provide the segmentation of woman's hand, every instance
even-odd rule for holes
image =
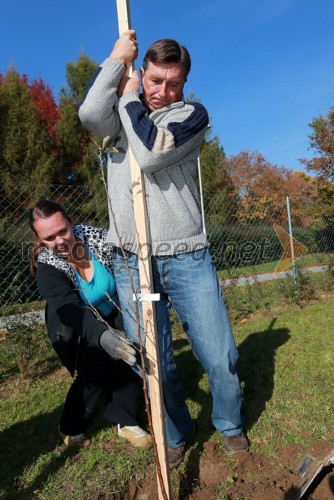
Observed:
[[[123,332],[116,330],[114,332],[110,330],[105,330],[107,331],[103,332],[100,338],[100,346],[114,359],[121,359],[127,363],[132,366],[136,364],[136,351],[132,346],[130,342],[125,336]]]

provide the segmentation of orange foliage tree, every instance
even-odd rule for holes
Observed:
[[[261,222],[285,224],[287,219],[286,204],[286,197],[289,196],[291,204],[294,208],[294,215],[301,218],[303,211],[315,201],[319,200],[316,180],[302,172],[297,172],[270,164],[260,152],[241,151],[238,155],[232,155],[226,159],[226,168],[229,176],[232,180],[238,205],[237,215],[240,222]]]
[[[314,172],[317,176],[319,180],[319,187],[322,197],[333,200],[334,198],[334,107],[331,107],[326,117],[321,115],[313,120],[309,125],[312,130],[309,136],[310,146],[318,155],[310,160],[302,159],[301,163],[305,165],[308,170]]]

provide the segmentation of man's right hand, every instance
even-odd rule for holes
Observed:
[[[136,38],[136,34],[135,30],[131,30],[124,32],[116,42],[111,53],[110,54],[109,58],[114,59],[120,60],[125,66],[131,65],[134,60],[138,57],[138,44]]]
[[[136,351],[131,345],[130,341],[127,339],[123,333],[117,330],[117,335],[110,330],[105,330],[102,334],[100,338],[100,346],[114,359],[122,359],[131,366],[136,364]]]

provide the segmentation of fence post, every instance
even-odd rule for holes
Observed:
[[[201,208],[202,222],[203,232],[206,236],[207,235],[206,231],[205,220],[204,203],[203,199],[203,195],[202,178],[201,171],[200,154],[198,157],[198,170],[199,186],[200,196]]]
[[[286,196],[287,213],[288,217],[289,232],[290,238],[291,257],[292,263],[292,272],[293,276],[294,288],[296,299],[298,299],[297,284],[297,277],[295,261],[294,248],[293,238],[291,217],[290,208],[289,196]]]

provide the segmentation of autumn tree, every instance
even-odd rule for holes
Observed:
[[[226,160],[227,170],[232,180],[238,201],[238,219],[243,222],[256,222],[265,221],[270,222],[285,223],[287,218],[286,207],[286,198],[288,195],[294,208],[294,215],[301,218],[304,210],[315,201],[319,202],[316,180],[302,172],[297,172],[270,164],[260,152],[241,151],[238,155],[232,155]]]
[[[58,108],[52,92],[50,88],[41,78],[37,79],[33,79],[29,84],[27,77],[23,76],[28,86],[35,109],[44,128],[48,136],[50,146],[54,155],[56,154],[57,130],[57,125],[59,118]]]
[[[334,197],[334,133],[334,107],[331,107],[326,117],[321,115],[313,120],[309,125],[312,130],[309,136],[310,143],[310,147],[315,150],[318,155],[310,160],[302,159],[301,161],[306,167],[310,171],[314,172],[318,177],[320,182],[319,183],[320,193],[325,197],[333,199]]]
[[[55,125],[57,120],[56,108],[51,91],[41,80],[29,82],[27,76],[21,77],[14,68],[5,73],[0,82],[0,107],[1,113],[0,136],[0,158],[2,170],[2,182],[19,182],[33,184],[44,182],[50,183],[57,168],[54,150]]]
[[[285,200],[279,192],[282,181],[282,173],[268,163],[264,157],[258,152],[243,151],[236,155],[231,155],[227,160],[227,170],[232,180],[236,196],[238,200],[238,217],[241,222],[256,221],[267,219],[271,216],[276,217],[282,210]]]
[[[304,172],[288,170],[285,170],[286,175],[284,181],[284,190],[285,196],[289,196],[294,224],[297,224],[303,227],[318,226],[323,214],[327,210],[326,205],[319,195],[318,184],[318,180]]]

